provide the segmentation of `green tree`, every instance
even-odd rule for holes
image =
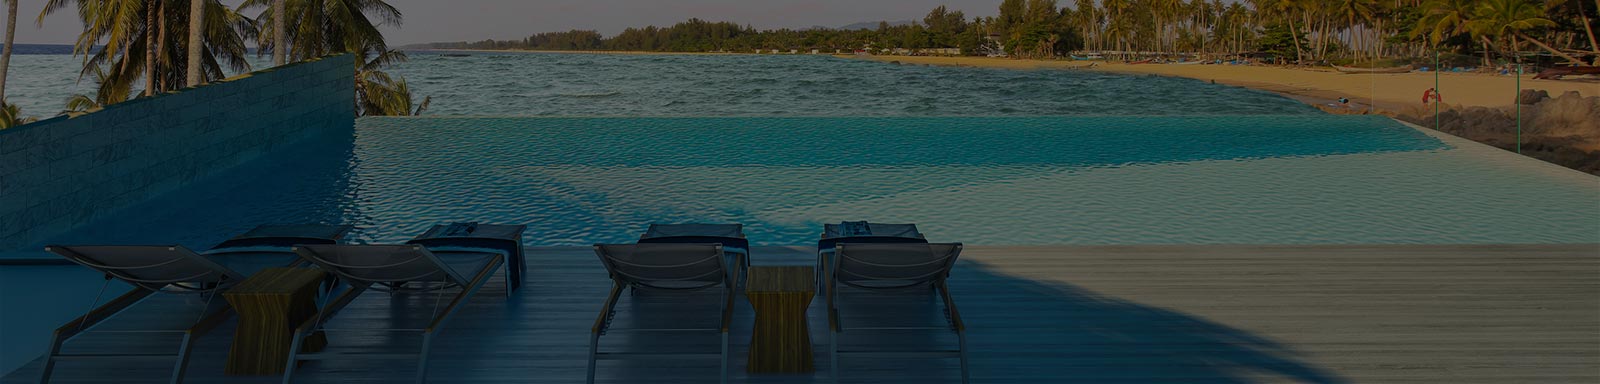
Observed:
[[[131,84],[110,82],[108,72],[102,68],[96,67],[91,74],[96,84],[96,91],[94,95],[74,95],[66,101],[66,108],[61,114],[77,114],[84,113],[110,105],[126,101],[132,98],[133,92]]]
[[[0,108],[0,130],[6,129],[34,122],[39,118],[28,116],[22,116],[20,109],[17,105],[9,103],[4,103]]]
[[[293,49],[286,50],[294,60],[299,61],[341,53],[351,53],[357,56],[355,74],[357,106],[363,115],[406,115],[414,113],[409,106],[412,96],[403,79],[388,75],[382,69],[406,60],[405,55],[389,48],[379,26],[401,26],[402,14],[398,9],[382,0],[284,0],[284,14],[278,15],[271,3],[275,0],[247,0],[239,6],[240,10],[262,8],[258,21],[275,24],[281,16],[288,29],[283,44]],[[269,34],[257,34],[260,46],[278,47],[277,37]]]
[[[1264,11],[1271,17],[1286,23],[1288,35],[1293,36],[1292,40],[1297,64],[1304,61],[1302,38],[1304,33],[1296,29],[1295,22],[1303,9],[1303,4],[1297,0],[1260,0],[1265,2],[1257,5],[1257,9]]]
[[[147,95],[184,86],[188,70],[186,42],[188,36],[190,7],[164,6],[165,0],[49,0],[39,18],[68,7],[74,7],[83,26],[74,48],[75,54],[86,56],[80,76],[87,76],[98,70],[107,71],[103,86],[121,87],[144,82]],[[215,0],[207,0],[203,5],[202,53],[201,70],[204,80],[219,79],[224,75],[223,65],[235,71],[246,71],[250,69],[246,56],[245,37],[256,33],[252,22]]]
[[[1304,39],[1303,35],[1295,33],[1293,29],[1289,28],[1286,24],[1270,24],[1263,31],[1259,41],[1258,49],[1264,52],[1268,52],[1280,57],[1286,57],[1292,54],[1297,54],[1297,48]]]
[[[1522,0],[1482,0],[1474,12],[1475,18],[1471,23],[1471,28],[1479,31],[1481,35],[1503,37],[1507,39],[1507,50],[1516,57],[1518,39],[1532,43],[1553,54],[1573,62],[1582,62],[1577,59],[1524,34],[1525,31],[1546,27],[1554,27],[1556,23],[1543,17],[1544,13],[1542,8]]]

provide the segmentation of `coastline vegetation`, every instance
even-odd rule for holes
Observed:
[[[1004,55],[1017,58],[1047,59],[1063,57],[1070,52],[1094,52],[1121,59],[1160,56],[1222,58],[1248,54],[1270,54],[1284,64],[1330,64],[1395,65],[1413,61],[1431,63],[1435,51],[1456,66],[1492,67],[1513,62],[1596,65],[1600,52],[1594,31],[1600,0],[1254,0],[1228,3],[1218,0],[1075,0],[1069,7],[1054,0],[1002,0],[996,17],[968,18],[941,5],[910,26],[880,23],[877,29],[783,29],[759,30],[747,25],[694,19],[671,26],[630,28],[609,38],[591,30],[540,33],[518,40],[436,43],[423,46],[432,49],[535,50],[604,50],[676,52],[751,52],[755,50],[846,52],[928,52],[933,49],[950,49],[964,55]]]
[[[97,86],[94,95],[78,95],[66,100],[62,114],[82,113],[140,96],[147,97],[225,78],[227,73],[249,72],[250,43],[260,48],[255,54],[283,51],[292,62],[341,53],[352,53],[361,57],[355,69],[357,110],[362,115],[407,115],[421,112],[403,78],[386,74],[384,68],[407,59],[403,53],[390,49],[377,27],[402,23],[401,11],[381,0],[249,0],[233,9],[216,0],[41,0],[45,8],[35,21],[42,24],[46,15],[65,10],[75,12],[83,28],[74,45],[74,55],[84,57],[78,80],[92,79]],[[7,45],[0,57],[0,100],[4,100],[3,80],[9,60],[17,16],[16,0],[5,0],[8,4]],[[0,129],[33,121],[8,102],[0,110]],[[273,32],[278,20],[276,9],[283,9],[286,34],[281,45]],[[257,7],[262,10],[254,19],[244,13]]]

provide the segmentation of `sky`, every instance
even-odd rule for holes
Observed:
[[[734,21],[763,29],[820,26],[836,27],[859,22],[919,20],[930,10],[940,5],[965,12],[968,17],[996,15],[1000,0],[387,0],[404,14],[404,25],[386,27],[385,31],[391,45],[452,41],[472,41],[486,39],[519,39],[538,32],[592,29],[610,36],[628,27],[652,25],[665,26],[694,17],[714,21]],[[27,44],[72,44],[82,28],[72,8],[64,9],[46,18],[42,27],[34,24],[46,0],[20,0],[17,42]],[[236,7],[242,0],[221,0],[225,4]],[[259,10],[249,10],[247,16],[255,16]]]

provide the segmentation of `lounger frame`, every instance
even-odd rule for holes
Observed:
[[[876,268],[898,268],[909,271],[917,278],[893,286],[858,284],[853,281],[871,280],[865,276],[856,275],[849,279],[841,279],[839,267],[829,271],[825,292],[828,313],[829,331],[830,370],[833,382],[837,382],[840,376],[839,364],[840,354],[868,357],[903,358],[907,357],[958,358],[960,362],[961,383],[969,383],[969,377],[966,330],[958,309],[949,291],[947,279],[963,246],[959,243],[937,244],[854,244],[859,249],[863,250],[862,256],[853,256],[849,250],[852,243],[840,243],[830,259],[829,265],[842,266],[841,260],[850,259],[868,263],[872,261],[856,259],[870,257],[870,250],[883,247],[923,247],[931,251],[936,248],[949,248],[945,256],[932,258],[937,264],[892,265],[880,263],[873,263]],[[842,321],[837,304],[840,284],[867,290],[892,290],[919,289],[924,286],[931,288],[940,298],[943,303],[947,327],[861,327],[847,328]],[[947,329],[957,334],[958,349],[952,350],[883,352],[879,351],[840,351],[838,344],[839,336],[847,330],[861,331],[884,330],[934,330]]]
[[[320,257],[317,246],[297,247],[293,250],[303,258],[339,277],[349,288],[324,304],[318,312],[295,328],[282,382],[289,384],[301,361],[338,359],[347,360],[384,360],[417,359],[416,383],[426,382],[429,356],[433,341],[460,307],[491,279],[494,272],[507,262],[505,254],[497,252],[481,252],[490,255],[486,263],[467,278],[447,265],[426,247],[420,245],[388,246],[409,248],[415,257],[429,262],[438,268],[441,275],[440,286],[417,292],[434,292],[442,294],[442,289],[460,288],[449,303],[435,314],[427,327],[419,329],[407,328],[364,328],[343,330],[324,328],[325,323],[362,294],[375,286],[390,283],[404,284],[416,280],[400,280],[388,281],[369,279],[349,273],[350,269],[377,269],[383,266],[368,267],[336,264]],[[300,353],[304,340],[314,333],[331,331],[413,333],[419,334],[423,341],[417,353],[336,353],[326,352]],[[339,247],[374,247],[352,245]],[[409,293],[404,291],[393,291],[399,293]]]
[[[720,360],[720,383],[726,383],[728,379],[729,349],[730,343],[729,336],[735,292],[727,270],[722,245],[717,243],[697,244],[674,243],[675,246],[703,246],[710,250],[707,257],[692,263],[715,262],[720,278],[715,284],[695,286],[685,289],[665,288],[653,283],[649,277],[629,274],[616,264],[620,262],[609,255],[608,248],[623,247],[653,246],[649,244],[629,245],[595,245],[595,251],[607,268],[613,283],[611,289],[591,330],[586,381],[591,384],[595,381],[597,361],[623,359],[631,357],[674,358],[699,358],[715,356]],[[702,290],[719,287],[723,290],[720,309],[721,319],[720,325],[717,329],[694,328],[636,328],[620,329],[612,328],[611,324],[616,314],[615,307],[624,291],[638,287],[676,291]],[[627,352],[599,352],[600,337],[610,332],[668,333],[703,332],[714,331],[720,334],[720,353],[714,354]],[[636,264],[629,267],[669,269],[674,266],[641,266]]]
[[[48,383],[53,375],[56,362],[66,360],[153,359],[175,358],[171,383],[182,383],[186,374],[191,350],[198,337],[208,332],[227,319],[233,313],[225,301],[215,296],[243,280],[244,276],[182,246],[117,246],[123,250],[144,250],[154,253],[165,253],[173,256],[167,261],[135,265],[118,265],[100,260],[80,252],[91,247],[65,246],[47,246],[45,250],[106,274],[106,285],[114,279],[133,284],[134,289],[101,305],[97,296],[91,310],[59,327],[54,331],[44,359],[39,382]],[[158,292],[207,295],[207,304],[198,320],[186,329],[97,331],[93,329],[114,316],[153,296]],[[83,334],[90,333],[182,334],[182,338],[177,353],[111,353],[73,354],[61,353],[65,343]],[[180,261],[206,268],[205,272],[186,279],[153,280],[141,277],[132,271],[160,268]],[[186,286],[178,290],[170,288],[197,281],[199,286]]]

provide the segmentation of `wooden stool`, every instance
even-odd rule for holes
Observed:
[[[238,313],[240,318],[225,368],[225,375],[261,375],[282,374],[285,370],[293,331],[318,311],[316,300],[320,286],[326,275],[322,269],[300,268],[267,268],[253,275],[223,295]],[[303,345],[303,352],[320,351],[326,344],[326,337],[319,332],[307,338]]]
[[[813,350],[809,334],[806,311],[815,293],[814,268],[809,266],[761,267],[749,267],[746,288],[746,295],[756,314],[747,368],[749,373],[809,373],[814,371]]]

